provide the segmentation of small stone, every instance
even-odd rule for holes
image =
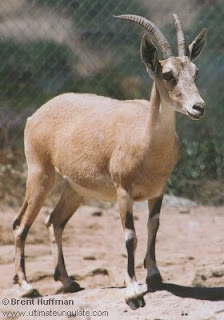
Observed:
[[[184,214],[189,214],[190,213],[190,209],[185,207],[181,207],[178,209],[179,213]]]
[[[96,211],[92,213],[92,216],[99,217],[103,215],[104,214],[100,211]]]
[[[207,280],[207,279],[206,275],[202,274],[201,277],[201,278],[203,281]]]
[[[214,267],[211,271],[213,276],[216,277],[220,277],[224,276],[224,267]]]
[[[94,256],[88,256],[84,257],[84,260],[96,260],[96,257]]]
[[[103,268],[96,268],[98,269],[94,269],[91,273],[93,276],[96,275],[109,275],[109,273],[107,269]]]

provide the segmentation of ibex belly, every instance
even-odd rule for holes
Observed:
[[[80,184],[79,183],[68,178],[68,180],[72,188],[77,192],[87,198],[88,198],[100,201],[116,201],[116,189],[112,183],[110,185],[110,180],[108,179],[103,179],[101,184],[90,185],[87,187]]]
[[[94,179],[78,179],[74,176],[69,176],[63,175],[63,178],[67,180],[73,189],[78,193],[84,196],[84,197],[101,201],[117,201],[116,191],[116,187],[109,172],[104,174],[100,174]],[[130,181],[130,183],[132,186],[132,195],[134,201],[142,201],[155,198],[160,196],[163,192],[167,177],[162,176],[153,174],[154,175],[148,175],[143,177],[139,180],[135,180],[134,182]]]

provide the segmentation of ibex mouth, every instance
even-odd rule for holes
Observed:
[[[192,114],[187,111],[187,114],[190,119],[195,120],[199,120],[203,118],[205,116],[203,115],[199,115],[197,116]]]

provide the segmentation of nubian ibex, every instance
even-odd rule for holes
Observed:
[[[65,183],[63,191],[58,203],[46,220],[46,225],[49,231],[53,252],[55,269],[54,278],[62,282],[65,292],[75,292],[82,288],[68,276],[65,266],[62,247],[62,235],[65,225],[80,205],[84,197],[107,201],[117,201],[124,230],[128,261],[127,265],[125,301],[133,309],[145,306],[143,294],[137,282],[135,272],[135,251],[137,243],[133,217],[133,202],[147,200],[149,209],[148,228],[148,241],[144,265],[147,270],[146,282],[149,288],[161,283],[162,279],[156,263],[155,248],[156,235],[159,225],[159,215],[166,183],[178,158],[179,150],[176,129],[175,111],[181,112],[194,120],[201,119],[204,115],[204,102],[199,93],[195,82],[198,71],[196,66],[192,61],[198,57],[204,47],[207,30],[203,29],[188,48],[186,45],[181,24],[176,14],[173,14],[177,32],[178,56],[174,56],[169,43],[161,32],[151,21],[137,15],[122,15],[115,18],[132,21],[142,26],[148,32],[142,38],[140,51],[141,57],[153,82],[150,100],[131,100],[121,101],[91,94],[66,93],[53,98],[41,107],[28,119],[25,130],[25,152],[28,168],[28,173],[25,198],[21,209],[13,224],[16,251],[15,258],[15,273],[14,282],[20,285],[21,295],[26,296],[32,294],[34,289],[27,281],[25,270],[24,248],[27,234],[55,181],[55,176],[58,172],[64,179]],[[163,53],[164,60],[158,60],[155,41]]]

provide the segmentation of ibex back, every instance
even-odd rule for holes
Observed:
[[[67,222],[80,205],[84,196],[99,200],[117,201],[124,230],[128,258],[125,299],[132,309],[144,306],[144,298],[136,280],[134,259],[137,242],[133,218],[133,201],[148,200],[149,209],[147,250],[144,265],[147,270],[146,282],[149,288],[153,287],[161,283],[162,279],[156,263],[155,248],[156,235],[159,225],[159,215],[166,181],[178,159],[179,150],[175,127],[175,111],[181,112],[192,119],[200,119],[204,114],[204,102],[200,96],[195,81],[198,70],[192,61],[200,54],[205,42],[206,30],[202,30],[189,47],[186,46],[181,25],[178,17],[174,15],[177,32],[178,56],[174,58],[169,44],[159,29],[151,22],[142,17],[131,15],[124,15],[117,18],[133,21],[143,26],[149,33],[142,38],[140,53],[149,75],[154,80],[150,101],[140,100],[121,101],[89,94],[77,94],[71,93],[60,95],[49,101],[38,110],[28,119],[25,131],[25,151],[28,168],[28,173],[25,200],[20,211],[13,224],[16,250],[14,283],[19,284],[22,296],[29,296],[35,291],[27,281],[25,272],[24,251],[26,236],[46,197],[54,185],[56,172],[65,179],[65,185],[59,202],[46,220],[53,248],[55,271],[54,278],[62,282],[65,292],[80,291],[81,287],[68,276],[65,266],[62,248],[62,232]],[[153,42],[157,42],[164,56],[164,60],[158,61],[157,50]]]

